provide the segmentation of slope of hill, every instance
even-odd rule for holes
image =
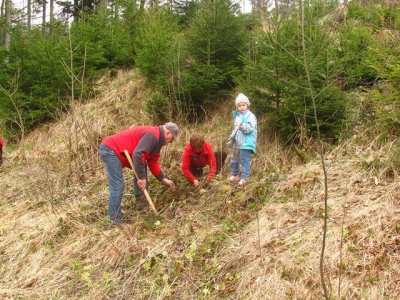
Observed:
[[[106,174],[97,154],[98,144],[105,135],[134,125],[150,123],[140,106],[149,93],[135,72],[121,72],[111,80],[105,79],[99,85],[98,95],[90,103],[75,105],[69,113],[60,117],[60,122],[47,125],[33,133],[16,148],[6,147],[4,164],[0,170],[1,208],[0,241],[0,297],[9,299],[323,299],[320,275],[324,207],[324,175],[317,156],[310,151],[307,164],[302,164],[293,152],[260,133],[259,150],[253,161],[253,176],[243,189],[228,182],[229,160],[217,179],[193,189],[179,171],[183,146],[194,132],[202,133],[219,149],[224,149],[226,138],[231,129],[230,104],[209,116],[206,123],[191,126],[181,123],[180,141],[162,149],[162,164],[165,173],[178,185],[175,191],[167,191],[152,178],[151,196],[161,214],[157,217],[150,212],[136,213],[130,187],[132,173],[125,169],[126,189],[123,202],[126,219],[124,225],[112,229],[106,223],[107,197]],[[328,222],[324,266],[325,281],[333,299],[396,299],[400,297],[400,229],[399,204],[400,188],[397,175],[372,171],[369,162],[381,159],[371,143],[360,145],[351,139],[331,149],[326,159],[328,179]]]

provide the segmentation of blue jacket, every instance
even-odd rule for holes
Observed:
[[[256,153],[257,131],[257,119],[255,115],[249,110],[245,110],[242,114],[238,112],[240,111],[236,110],[232,112],[234,117],[234,128],[229,138],[233,138],[236,140],[236,144],[231,145],[234,147],[237,147],[244,150],[251,150],[253,154]],[[241,125],[242,129],[236,131],[236,127]]]

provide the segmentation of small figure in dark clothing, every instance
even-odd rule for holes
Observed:
[[[2,158],[3,148],[4,144],[1,138],[0,139],[0,167],[2,164]]]

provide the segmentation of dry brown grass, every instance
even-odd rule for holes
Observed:
[[[274,184],[275,191],[267,204],[259,214],[259,221],[255,220],[241,232],[242,243],[226,259],[227,268],[239,263],[241,276],[237,286],[240,295],[245,295],[250,299],[322,299],[320,280],[319,262],[322,242],[323,190],[320,165],[308,163],[288,173],[285,179]],[[400,249],[399,228],[399,205],[400,187],[398,182],[376,182],[367,172],[360,170],[360,163],[356,160],[332,163],[328,169],[329,181],[329,217],[325,266],[330,290],[335,299],[397,299],[399,295],[399,260],[398,253]]]
[[[158,218],[150,212],[138,214],[133,208],[130,184],[133,175],[126,169],[126,191],[123,202],[126,218],[124,225],[110,229],[105,220],[107,205],[106,174],[97,154],[99,142],[107,134],[132,126],[150,122],[140,108],[148,92],[135,72],[121,72],[110,82],[105,77],[95,100],[83,105],[76,104],[69,114],[62,116],[60,122],[45,126],[32,134],[16,149],[5,153],[5,162],[0,171],[1,209],[0,240],[0,298],[13,299],[322,299],[319,269],[323,219],[323,179],[321,168],[313,152],[307,153],[308,164],[301,164],[294,152],[261,133],[258,153],[253,159],[253,175],[243,189],[228,183],[229,161],[217,179],[196,189],[192,188],[181,175],[179,163],[183,147],[192,133],[202,133],[218,149],[225,149],[225,140],[231,129],[230,103],[208,117],[207,123],[181,128],[180,141],[162,149],[162,165],[166,174],[178,185],[175,191],[167,191],[152,179],[151,196],[161,214]],[[398,299],[400,295],[399,233],[400,229],[399,204],[400,188],[395,168],[386,162],[391,145],[379,146],[373,141],[360,143],[352,138],[328,153],[329,216],[325,270],[328,287],[334,299]]]

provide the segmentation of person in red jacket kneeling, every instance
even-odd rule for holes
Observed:
[[[190,142],[185,146],[184,151],[182,158],[182,170],[186,178],[195,186],[199,186],[199,180],[203,175],[203,168],[209,165],[209,170],[207,178],[209,180],[213,179],[221,170],[224,164],[227,154],[227,153],[222,151],[214,152],[211,144],[205,141],[204,137],[200,135],[194,135],[190,138]]]

